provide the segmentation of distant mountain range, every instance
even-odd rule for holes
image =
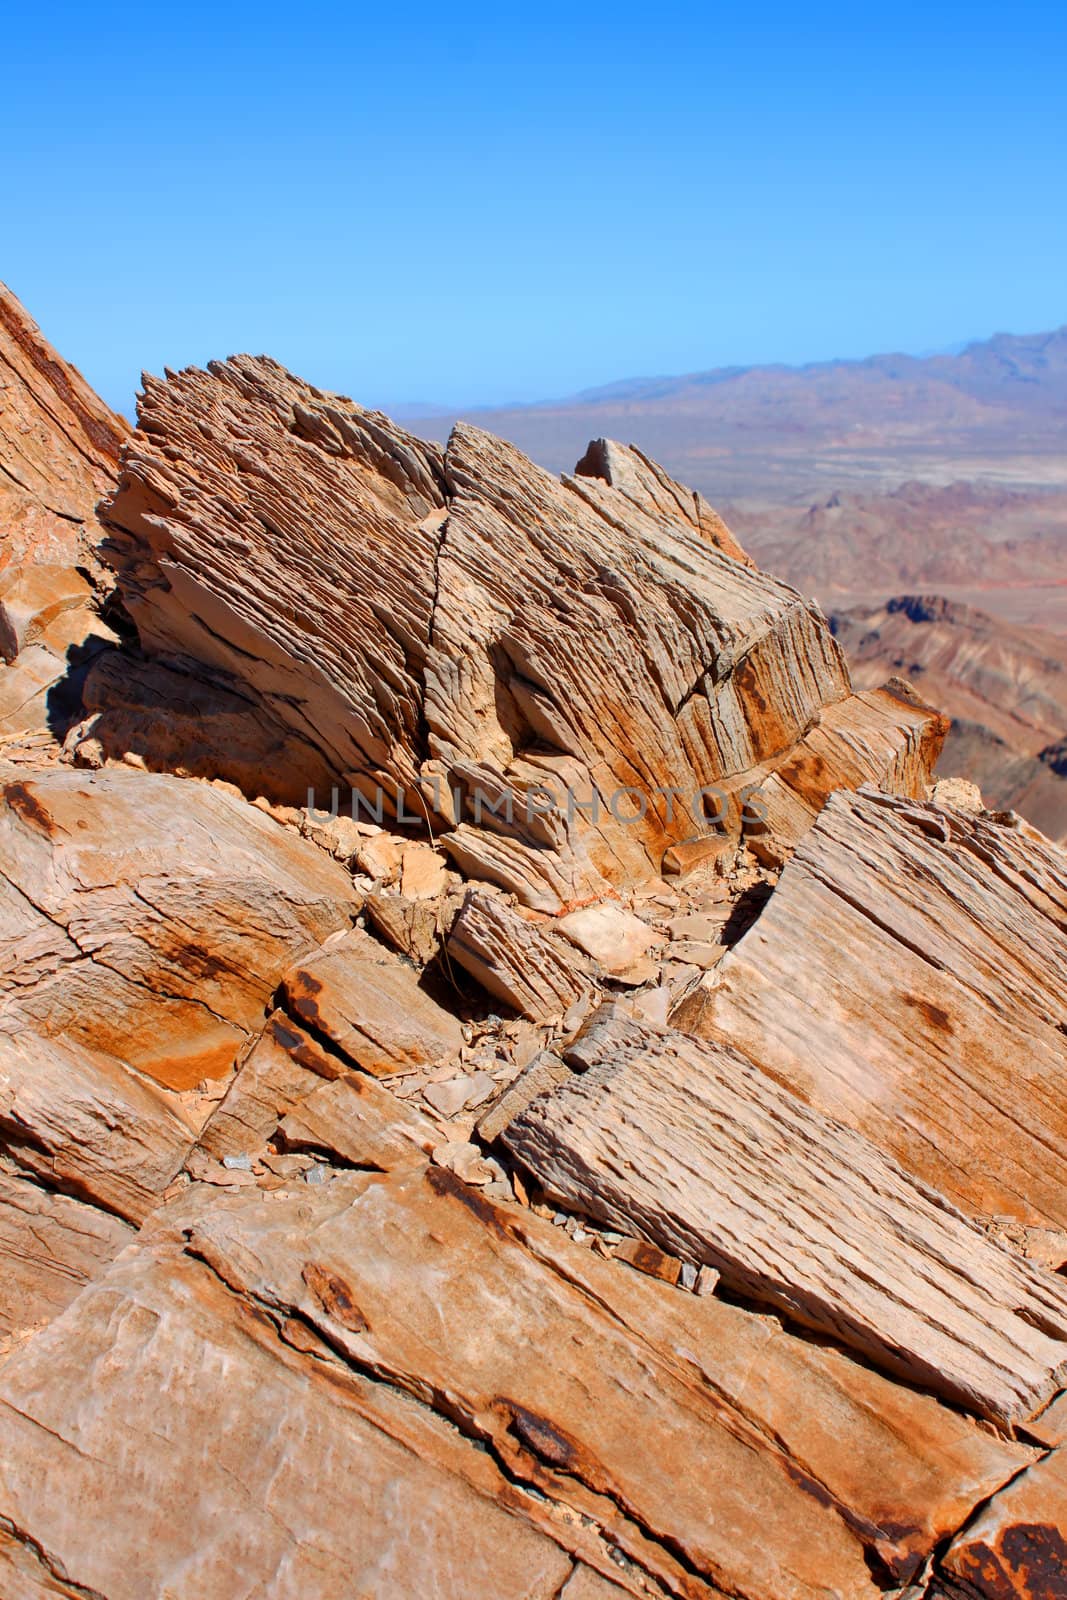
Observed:
[[[590,437],[603,435],[635,443],[713,501],[753,497],[796,502],[814,489],[860,483],[892,488],[909,478],[941,484],[970,476],[985,461],[989,477],[1031,488],[1067,480],[1067,467],[1061,459],[1067,434],[1067,325],[1053,332],[1024,336],[1003,334],[966,346],[963,352],[922,357],[894,354],[801,366],[732,367],[680,376],[621,380],[562,400],[426,416],[411,420],[414,431],[441,438],[458,415],[507,437],[553,471],[571,470]]]
[[[897,354],[795,367],[761,366],[619,381],[557,402],[464,411],[463,417],[508,438],[551,471],[571,471],[591,438],[604,436],[635,444],[716,505],[760,562],[827,604],[870,603],[911,588],[978,604],[1016,623],[1034,623],[1067,633],[1067,325],[1051,332],[1024,336],[1001,334],[953,352],[920,357]],[[409,420],[414,432],[444,439],[457,413]]]

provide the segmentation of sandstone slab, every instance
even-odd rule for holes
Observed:
[[[121,450],[130,432],[127,422],[101,401],[78,372],[49,344],[12,292],[0,283],[0,570],[44,563],[72,572],[76,566],[95,565],[94,547],[98,541],[95,507],[112,483]]]
[[[926,1398],[905,1395],[847,1360],[772,1333],[764,1320],[635,1276],[616,1262],[603,1261],[536,1217],[488,1202],[439,1169],[411,1169],[387,1178],[341,1173],[306,1203],[296,1196],[267,1208],[253,1192],[229,1193],[186,1221],[190,1244],[230,1285],[277,1316],[288,1311],[305,1318],[349,1360],[416,1396],[445,1395],[462,1428],[555,1503],[584,1511],[638,1568],[670,1589],[686,1585],[672,1552],[683,1554],[689,1573],[711,1587],[763,1600],[818,1593],[876,1594],[867,1563],[871,1558],[902,1579],[915,1571],[936,1535],[982,1486],[997,1486],[1030,1453],[987,1436]],[[704,1463],[703,1475],[678,1474],[677,1452]],[[745,1383],[770,1356],[773,1379]],[[835,1420],[828,1433],[815,1421],[824,1405]]]
[[[1025,1223],[1067,1228],[1067,870],[1061,850],[985,816],[877,797],[837,794],[804,840],[758,920],[720,965],[696,1029],[704,1036],[731,1041],[813,1107],[854,1127],[913,1174],[973,1215],[1011,1216]]]
[[[932,1593],[948,1600],[1060,1600],[1067,1589],[1067,1455],[1061,1447],[1031,1467],[998,1493],[955,1541],[939,1565]]]
[[[0,1359],[64,1310],[86,1283],[102,1271],[134,1235],[133,1229],[117,1217],[67,1195],[50,1192],[16,1168],[0,1165]]]
[[[559,1016],[592,987],[592,969],[567,941],[555,936],[550,929],[525,917],[501,896],[473,888],[466,895],[447,942],[448,955],[475,978],[491,995],[529,1020],[544,1021]]]
[[[196,1137],[196,1125],[174,1098],[115,1058],[85,1048],[70,1040],[49,1038],[23,1029],[16,1034],[0,1033],[0,1143],[21,1165],[48,1186],[64,1190],[135,1222],[141,1222],[179,1171]]]
[[[365,932],[355,928],[285,974],[283,989],[286,1005],[295,1018],[329,1038],[334,1046],[364,1070],[380,1077],[417,1067],[432,1065],[460,1049],[464,1039],[460,1023],[420,985],[418,973]]]
[[[580,1042],[581,1075],[533,1102],[505,1129],[502,1141],[553,1198],[691,1262],[716,1267],[726,1286],[846,1344],[890,1373],[932,1389],[981,1415],[1009,1425],[1038,1411],[1067,1380],[1067,1283],[1010,1254],[925,1187],[914,1182],[859,1134],[811,1109],[730,1046],[696,1043],[675,1032],[654,1030],[608,1006],[593,1018]]]
[[[181,1089],[225,1075],[246,1040],[260,1029],[270,996],[284,970],[334,932],[348,927],[357,908],[348,874],[311,845],[233,795],[208,785],[118,768],[87,774],[56,767],[5,782],[0,797],[0,920],[4,934],[0,989],[0,1031],[32,1030],[111,1054],[164,1084]]]
[[[126,1257],[2,1369],[0,1515],[8,1526],[32,1530],[33,1541],[76,1590],[124,1600],[169,1593],[212,1600],[258,1591],[285,1600],[320,1600],[353,1593],[374,1596],[497,1593],[511,1600],[551,1600],[575,1565],[564,1550],[507,1509],[508,1489],[491,1463],[415,1402],[330,1364],[328,1347],[319,1344],[320,1358],[298,1353],[269,1321],[244,1307],[205,1266],[162,1249]],[[99,1509],[107,1506],[107,1533],[102,1537]]]

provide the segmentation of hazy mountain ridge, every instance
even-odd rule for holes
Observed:
[[[505,436],[552,471],[571,471],[591,436],[633,442],[717,507],[761,562],[803,590],[836,604],[873,601],[909,589],[933,590],[986,607],[1014,622],[1036,623],[1067,633],[1067,330],[1066,326],[1034,335],[999,334],[952,353],[918,357],[898,353],[804,365],[733,367],[679,376],[622,380],[560,401],[463,412],[464,417]],[[458,413],[411,419],[413,431],[443,440]]]
[[[1067,642],[1040,630],[1013,627],[981,611],[934,594],[892,597],[885,605],[831,612],[831,627],[847,653],[854,682],[861,687],[883,683],[888,676],[906,677],[923,698],[948,713],[954,721],[938,769],[945,774],[963,774],[979,784],[989,805],[1019,811],[1054,839],[1067,839],[1067,770],[1062,761],[1062,744],[1067,728]]]

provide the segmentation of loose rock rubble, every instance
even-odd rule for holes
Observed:
[[[0,458],[16,485],[0,513],[0,1263],[0,1595],[16,1600],[277,1597],[766,1600],[1045,1600],[1064,1595],[1067,1414],[1067,861],[1053,844],[960,785],[930,784],[945,722],[898,682],[857,694],[821,613],[754,565],[712,510],[635,449],[599,440],[561,481],[478,429],[458,427],[444,452],[256,357],[147,380],[136,434],[127,435],[0,290]]]

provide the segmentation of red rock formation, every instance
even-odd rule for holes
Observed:
[[[1064,1039],[1067,889],[1061,853],[1017,819],[989,816],[966,786],[926,792],[944,722],[900,685],[857,692],[819,611],[752,565],[712,510],[638,453],[601,440],[563,481],[477,429],[458,429],[444,452],[262,360],[239,359],[150,384],[109,505],[108,552],[141,642],[102,649],[83,689],[88,714],[59,749],[25,726],[0,757],[0,1596],[228,1600],[236,1596],[566,1600],[920,1600],[1051,1600],[1060,1585],[1067,1356]],[[29,489],[25,525],[46,548],[54,478],[79,427],[99,454],[78,480],[84,537],[112,436],[59,360],[47,368],[67,409]],[[329,813],[333,783],[389,792],[380,822]],[[587,807],[524,804],[551,781]],[[649,803],[633,822],[610,806],[621,789]],[[10,626],[35,615],[28,583]],[[685,807],[699,788],[721,819]]]
[[[117,493],[108,508],[109,556],[144,648],[170,668],[207,674],[216,691],[254,703],[254,724],[280,758],[257,774],[261,792],[299,802],[309,786],[345,785],[434,823],[463,872],[495,881],[544,911],[659,871],[664,851],[709,827],[694,803],[705,786],[720,785],[736,831],[738,793],[783,766],[824,713],[843,729],[849,756],[832,762],[831,782],[885,781],[913,792],[937,746],[937,718],[900,704],[850,702],[847,672],[821,615],[797,595],[755,569],[707,507],[634,452],[601,442],[562,483],[477,429],[458,427],[443,455],[376,415],[297,381],[272,362],[242,357],[148,383]],[[788,827],[787,848],[803,826],[803,805]],[[220,750],[215,770],[237,777]]]
[[[1056,769],[1055,747],[1067,727],[1067,642],[1039,630],[1013,627],[976,609],[935,596],[894,597],[883,606],[833,613],[830,623],[847,653],[854,679],[861,686],[875,686],[894,674],[906,676],[925,698],[952,716],[953,724],[941,759],[941,771],[974,780],[993,808],[1018,810],[1052,839],[1067,840],[1067,781]]]
[[[49,717],[48,694],[66,676],[70,659],[88,657],[109,635],[88,607],[99,576],[97,504],[111,489],[120,452],[130,431],[125,421],[104,405],[75,370],[45,340],[13,294],[0,283],[0,654],[8,667],[0,669],[0,735],[44,729]]]

